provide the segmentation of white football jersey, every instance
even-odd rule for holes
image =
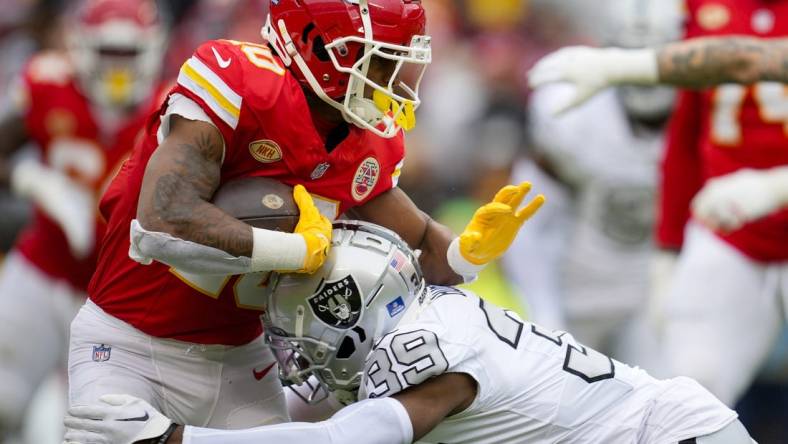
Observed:
[[[522,320],[514,313],[485,302],[471,292],[448,287],[430,287],[428,293],[419,304],[414,304],[395,330],[384,336],[374,347],[367,361],[359,398],[389,396],[439,374],[450,372],[466,373],[477,381],[478,396],[468,409],[445,420],[421,441],[431,443],[468,443],[481,444],[504,443],[637,443],[674,444],[681,440],[713,433],[733,421],[737,416],[692,379],[684,378],[658,381],[642,370],[622,364],[578,343],[568,333],[548,330]]]
[[[568,312],[575,315],[605,313],[617,315],[629,313],[641,306],[647,293],[649,262],[651,258],[658,162],[662,151],[663,136],[661,131],[634,128],[613,88],[601,93],[582,106],[557,117],[552,113],[556,103],[560,103],[573,93],[573,88],[566,85],[552,85],[534,91],[529,106],[529,127],[536,150],[549,161],[559,179],[572,190],[573,222],[562,266],[563,301]],[[530,179],[518,177],[514,181]]]

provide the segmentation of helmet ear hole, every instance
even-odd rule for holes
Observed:
[[[359,341],[362,343],[366,341],[366,336],[367,338],[365,331],[362,327],[358,326],[356,326],[351,330],[357,333],[359,337]]]
[[[320,61],[325,62],[330,61],[330,57],[325,46],[325,44],[321,36],[317,36],[313,41],[313,45],[312,50],[314,54]]]
[[[355,344],[353,340],[350,336],[345,336],[337,352],[336,357],[338,359],[347,359],[351,357],[356,350]]]

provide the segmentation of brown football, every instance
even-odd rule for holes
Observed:
[[[298,221],[299,215],[299,210],[293,199],[293,188],[274,179],[261,177],[247,177],[229,181],[221,186],[213,196],[212,203],[230,215],[255,227],[286,232],[293,232]]]

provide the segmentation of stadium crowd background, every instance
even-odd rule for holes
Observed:
[[[542,56],[564,45],[599,43],[606,22],[597,0],[423,0],[429,14],[428,32],[433,38],[433,64],[429,67],[422,89],[423,106],[419,110],[419,126],[407,136],[408,151],[404,172],[400,184],[418,205],[458,231],[468,219],[476,207],[509,179],[513,164],[533,156],[525,123],[529,95],[525,72]],[[266,14],[268,0],[171,0],[159,2],[171,25],[170,47],[165,58],[164,75],[171,78],[200,42],[215,38],[260,41],[259,31]],[[30,55],[41,48],[56,48],[63,43],[61,21],[75,3],[67,0],[0,0],[0,88],[8,89]],[[784,335],[772,361],[737,409],[753,435],[761,443],[787,442],[788,432],[788,336]],[[528,315],[527,296],[522,294],[501,266],[490,266],[474,285],[488,288],[484,293],[499,295],[497,302]],[[29,215],[29,205],[13,197],[8,190],[0,189],[0,252],[7,252]],[[46,424],[57,409],[51,405],[57,389],[45,393],[33,407]],[[0,96],[0,114],[8,107],[9,94]],[[52,387],[62,386],[66,375],[55,375]],[[36,155],[33,146],[14,157]],[[34,433],[44,433],[33,424]],[[510,270],[525,274],[528,270]],[[737,371],[731,368],[719,371]]]

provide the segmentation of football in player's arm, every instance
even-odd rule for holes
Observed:
[[[520,319],[516,314],[487,303],[473,293],[450,287],[425,286],[415,255],[395,234],[371,224],[343,221],[336,223],[329,261],[313,275],[293,274],[275,276],[269,288],[265,321],[267,338],[277,357],[280,378],[287,385],[311,385],[313,395],[303,398],[308,403],[324,402],[328,392],[350,404],[328,420],[317,423],[293,423],[230,431],[176,425],[143,400],[127,395],[106,395],[92,405],[72,406],[66,419],[68,444],[114,443],[260,444],[265,442],[406,444],[422,438],[427,442],[520,443],[576,442],[615,443],[672,443],[703,436],[706,443],[750,444],[750,438],[735,414],[695,382],[686,378],[658,381],[639,369],[626,366],[576,342],[569,333],[548,330]]]
[[[72,324],[69,354],[70,404],[91,404],[105,394],[132,393],[154,406],[178,404],[178,411],[165,412],[179,423],[241,428],[282,422],[288,419],[282,388],[271,369],[274,358],[264,339],[260,316],[266,307],[260,288],[266,286],[269,270],[309,274],[323,265],[332,237],[331,220],[342,213],[379,223],[396,231],[414,248],[421,249],[421,260],[430,283],[459,283],[504,252],[524,221],[544,203],[541,195],[519,208],[530,187],[527,183],[504,187],[491,202],[478,210],[465,231],[457,238],[418,209],[397,185],[405,157],[404,130],[414,127],[420,77],[432,59],[424,6],[418,1],[272,0],[263,43],[217,40],[203,42],[180,68],[177,83],[148,122],[145,134],[104,194],[99,208],[107,218],[108,230],[89,289],[89,300]],[[217,189],[232,180],[262,176],[292,187],[300,218],[292,234],[256,228],[234,218],[211,203]],[[179,368],[176,372],[151,372],[163,358]],[[182,351],[165,346],[173,341],[198,353],[185,360]],[[136,347],[148,341],[168,348],[165,353]],[[224,374],[245,375],[231,379],[215,377],[212,369],[218,364]],[[197,375],[192,381],[176,376],[184,372]],[[99,325],[114,325],[107,337]],[[322,307],[326,314],[342,308],[332,307]],[[222,358],[213,358],[215,349],[222,349]],[[144,339],[127,341],[134,334]]]
[[[351,72],[347,86],[332,88],[319,84],[299,54],[274,58],[265,46],[227,41],[206,42],[183,67],[176,87],[159,133],[160,141],[147,162],[137,207],[137,220],[132,223],[132,257],[144,263],[155,259],[182,271],[198,274],[236,274],[274,270],[312,272],[321,266],[330,242],[331,224],[319,213],[303,186],[296,184],[294,196],[302,214],[294,234],[254,228],[226,214],[209,202],[228,170],[228,158],[237,157],[246,123],[271,107],[290,98],[282,90],[292,87],[279,64],[288,60],[306,98],[308,116],[299,116],[329,129],[325,138],[325,150],[359,150],[342,139],[354,139],[356,130],[343,129],[352,125],[387,140],[395,148],[401,149],[401,132],[414,126],[418,96],[406,98],[400,94],[416,94],[418,84],[407,86],[404,79],[394,79],[400,68],[396,62],[416,65],[422,70],[429,60],[429,42],[417,36],[410,47],[390,45],[389,51],[407,51],[404,55],[394,57],[379,49],[371,50],[363,58],[364,64]],[[398,232],[412,247],[422,251],[421,260],[429,283],[455,284],[472,278],[483,266],[503,253],[523,221],[544,202],[540,195],[521,211],[509,201],[520,202],[529,189],[527,184],[503,188],[495,202],[478,210],[466,232],[458,238],[417,208],[404,192],[394,186],[369,183],[378,190],[354,196],[355,206],[345,206],[350,196],[344,197],[341,210],[350,211],[357,218],[381,224]],[[282,139],[273,140],[278,158],[301,155],[290,151],[295,143],[283,139],[290,133],[283,132]],[[270,26],[265,32],[274,50],[291,37]],[[261,135],[276,134],[270,127],[284,124],[277,121],[264,121]],[[229,118],[224,107],[235,99],[242,105],[235,107]],[[305,182],[312,192],[321,193],[320,186]],[[375,87],[357,85],[357,76]],[[333,65],[328,72],[341,77]],[[331,45],[351,45],[351,40]],[[332,141],[334,132],[343,135]],[[400,86],[387,86],[398,80]]]

